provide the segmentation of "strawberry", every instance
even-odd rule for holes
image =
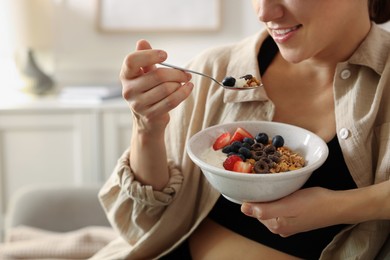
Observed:
[[[234,133],[231,139],[230,140],[230,144],[236,141],[238,141],[242,142],[245,137],[247,137],[253,139],[254,137],[246,130],[240,127],[238,127]]]
[[[229,144],[231,136],[229,132],[224,132],[216,139],[213,145],[213,149],[216,150],[222,149],[224,147]]]
[[[234,166],[236,162],[240,161],[244,161],[243,160],[240,156],[236,155],[231,155],[227,157],[223,163],[223,165],[224,169],[228,170],[233,171]]]
[[[253,167],[253,165],[251,163],[242,161],[237,161],[234,163],[233,170],[233,171],[237,172],[248,173],[252,173]]]

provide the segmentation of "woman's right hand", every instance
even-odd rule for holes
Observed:
[[[190,94],[193,88],[193,84],[189,82],[191,75],[182,71],[174,69],[162,67],[157,67],[156,64],[165,61],[167,57],[167,52],[160,50],[152,49],[149,43],[144,40],[140,40],[137,44],[136,51],[128,55],[124,61],[121,71],[120,77],[123,89],[123,96],[127,101],[133,113],[133,122],[130,156],[130,165],[137,181],[145,185],[150,185],[157,190],[161,190],[165,187],[169,180],[169,175],[165,142],[164,136],[166,127],[169,121],[169,112],[187,98]]]
[[[169,116],[168,112],[177,106],[188,97],[194,85],[189,81],[192,75],[179,70],[161,67],[157,69],[156,64],[165,61],[167,57],[167,52],[160,50],[152,49],[150,44],[145,40],[141,40],[137,42],[136,51],[128,55],[125,59],[122,66],[120,77],[123,88],[123,96],[127,101],[134,115],[135,122],[139,127],[138,131],[144,131],[148,133],[157,131],[162,133],[169,121]]]

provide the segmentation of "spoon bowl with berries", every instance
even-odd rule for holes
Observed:
[[[226,89],[235,90],[249,90],[254,89],[260,87],[264,86],[263,85],[256,77],[251,75],[252,74],[247,74],[236,79],[235,77],[230,76],[226,76],[221,82],[214,78],[206,74],[196,71],[184,68],[174,65],[163,62],[160,65],[191,73],[206,77],[213,81],[222,87]]]
[[[188,142],[186,147],[188,155],[195,164],[199,166],[209,183],[224,196],[235,203],[252,202],[265,202],[279,199],[292,193],[302,187],[314,170],[318,169],[325,161],[329,153],[327,145],[320,137],[305,129],[292,125],[281,123],[265,121],[238,121],[209,127],[193,135]]]

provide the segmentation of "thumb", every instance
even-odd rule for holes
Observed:
[[[264,203],[248,203],[246,202],[241,205],[241,212],[248,216],[263,220],[271,219],[280,216],[277,209],[278,208],[275,204],[278,202]]]
[[[145,50],[152,49],[152,48],[151,44],[146,40],[142,39],[138,41],[137,40],[136,46],[136,50]]]
[[[136,42],[136,50],[139,51],[146,51],[151,50],[153,49],[151,45],[147,40],[142,39]],[[152,70],[156,68],[156,66],[154,65],[149,65],[151,66],[146,66],[142,67],[143,72],[145,72],[145,73]],[[158,50],[159,56],[159,58],[161,58],[162,56],[165,61],[167,57],[167,53],[166,52],[162,50]]]

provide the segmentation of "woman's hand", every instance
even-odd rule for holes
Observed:
[[[159,68],[155,65],[167,59],[167,54],[165,51],[152,49],[149,43],[144,40],[140,40],[137,44],[136,51],[128,55],[124,61],[121,71],[120,76],[123,88],[123,96],[127,101],[133,113],[133,124],[131,141],[130,160],[130,166],[137,180],[144,185],[150,185],[157,190],[161,190],[165,187],[169,180],[169,176],[165,142],[164,137],[165,130],[169,120],[169,111],[177,106],[190,95],[193,88],[193,84],[189,82],[191,75],[179,70],[167,68]]]
[[[241,208],[242,212],[247,215],[256,218],[267,227],[270,231],[283,237],[286,237],[298,233],[326,226],[332,224],[332,216],[329,215],[329,212],[334,210],[337,205],[331,205],[332,191],[317,187],[315,188],[309,188],[300,190],[288,196],[276,201],[264,203],[244,203]]]
[[[317,187],[303,189],[299,190],[288,196],[276,201],[263,203],[243,203],[240,210],[247,215],[256,218],[268,228],[273,233],[286,237],[294,234],[337,224],[353,224],[371,220],[390,219],[390,203],[387,202],[390,195],[390,180],[362,188],[342,191],[335,191]]]
[[[124,61],[121,71],[120,76],[123,88],[123,96],[128,102],[130,108],[134,113],[136,124],[139,124],[140,130],[154,132],[165,129],[169,119],[168,112],[174,108],[187,98],[191,91],[193,86],[189,81],[192,75],[179,70],[164,68],[157,68],[155,64],[159,63],[166,60],[167,56],[166,51],[152,49],[149,43],[144,40],[140,40],[137,44],[136,51],[128,55]]]

